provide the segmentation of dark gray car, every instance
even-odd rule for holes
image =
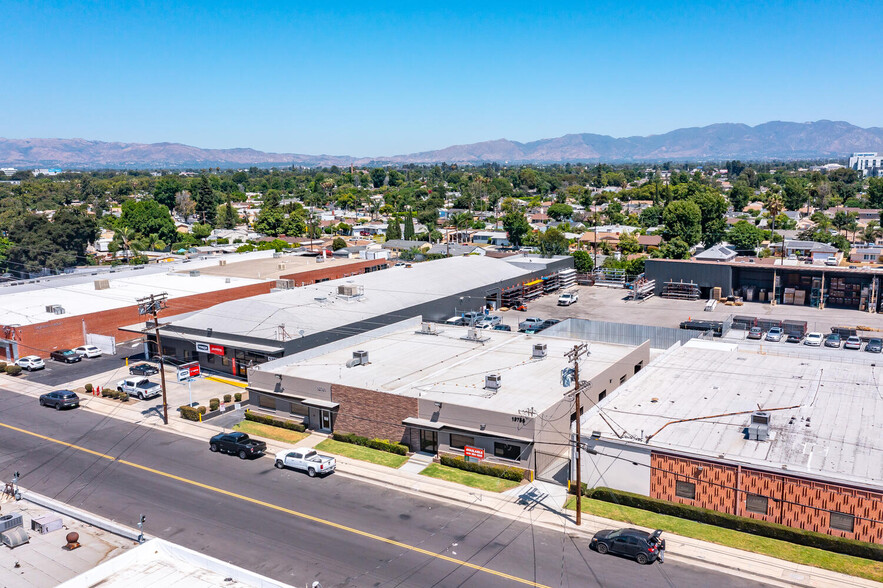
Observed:
[[[74,408],[79,406],[80,399],[75,392],[68,390],[59,390],[43,394],[39,398],[40,405],[53,407],[57,410],[64,408]]]
[[[597,532],[591,540],[590,547],[595,549],[601,554],[611,553],[633,558],[640,564],[645,564],[657,561],[664,562],[665,540],[661,538],[662,530],[657,530],[652,533],[648,533],[637,529],[627,528],[615,530],[608,529]]]

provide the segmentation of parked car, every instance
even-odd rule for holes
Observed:
[[[160,373],[157,367],[151,364],[145,363],[139,363],[129,367],[129,371],[130,375],[137,375],[148,376]]]
[[[502,323],[502,317],[494,315],[490,315],[485,317],[476,323],[476,328],[485,329],[491,329],[495,326]]]
[[[827,347],[840,348],[841,344],[841,338],[840,334],[836,333],[830,333],[825,339],[824,345]]]
[[[477,323],[484,318],[484,314],[480,312],[474,311],[470,311],[468,312],[463,312],[462,316],[465,325],[472,325],[473,321]]]
[[[508,325],[500,324],[493,326],[493,330],[500,331],[511,331],[511,327]]]
[[[865,348],[865,352],[878,353],[883,352],[883,339],[877,338],[871,338],[868,342]]]
[[[75,392],[68,390],[58,390],[43,394],[39,398],[40,406],[48,406],[53,407],[57,410],[64,408],[75,408],[79,406],[80,399]]]
[[[102,352],[97,346],[91,345],[82,345],[72,350],[82,357],[92,358],[96,358],[102,356]]]
[[[284,450],[276,454],[275,459],[275,467],[280,469],[288,467],[298,470],[306,471],[310,477],[314,477],[318,474],[325,475],[329,474],[336,469],[336,459],[332,457],[318,454],[313,448],[297,448],[293,450]]]
[[[777,342],[781,341],[782,337],[784,333],[783,329],[780,327],[771,327],[766,335],[766,341]]]
[[[74,351],[70,349],[62,349],[50,352],[50,358],[56,361],[67,363],[74,363],[78,362],[82,360],[81,356]]]
[[[529,317],[522,321],[518,324],[518,328],[519,332],[529,331],[534,331],[538,330],[544,321],[543,319],[536,317]]]
[[[543,321],[543,322],[537,330],[543,330],[548,328],[557,324],[562,321],[559,319],[547,319]]]
[[[803,337],[799,334],[795,332],[793,332],[788,334],[786,338],[786,342],[791,343],[799,343],[802,341]]]
[[[764,330],[760,327],[755,327],[751,327],[746,338],[751,339],[755,339],[759,340],[763,338]]]
[[[661,529],[650,533],[636,529],[627,528],[615,530],[603,530],[596,533],[591,540],[590,547],[596,549],[600,554],[613,553],[633,558],[641,565],[657,561],[664,562],[665,540],[661,538]]]
[[[803,344],[809,346],[821,346],[823,342],[824,338],[823,334],[818,332],[809,332],[804,339]]]
[[[860,350],[862,345],[862,341],[860,337],[856,336],[851,336],[847,338],[844,344],[844,349]]]
[[[560,306],[568,306],[578,301],[579,297],[578,292],[574,291],[572,292],[566,292],[559,295],[557,303]]]
[[[133,396],[141,400],[147,399],[160,396],[162,392],[161,386],[154,382],[149,381],[148,377],[135,377],[125,379],[118,382],[117,389],[120,392],[126,392],[129,396]]]
[[[266,451],[268,445],[264,442],[251,439],[247,434],[239,432],[223,433],[216,435],[211,438],[209,447],[212,452],[219,452],[237,455],[242,459],[246,459],[249,457],[263,455]]]
[[[839,262],[838,261],[836,257],[828,257],[825,261],[825,265],[828,266],[837,266]]]
[[[37,356],[32,355],[30,356],[22,357],[14,363],[25,370],[30,371],[40,370],[45,368],[45,364],[43,359]]]

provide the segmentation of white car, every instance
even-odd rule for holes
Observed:
[[[502,319],[500,316],[490,315],[484,318],[476,323],[476,328],[483,329],[493,329],[493,327],[502,323]]]
[[[27,371],[31,371],[43,369],[45,368],[45,364],[42,358],[32,355],[30,356],[23,357],[16,361],[15,364]]]
[[[288,467],[299,470],[306,471],[310,477],[314,477],[318,474],[323,475],[327,475],[336,469],[336,459],[332,457],[318,454],[313,448],[296,448],[292,450],[284,450],[277,453],[275,457],[275,467],[281,469]]]
[[[91,345],[84,345],[73,349],[73,351],[82,357],[93,358],[101,357],[102,353],[101,351],[97,346]]]
[[[566,292],[559,295],[557,303],[560,306],[568,306],[578,301],[579,297],[577,292]]]
[[[125,392],[130,396],[143,400],[161,396],[162,392],[162,388],[159,384],[152,382],[146,377],[133,377],[119,381],[116,389],[120,392]]]
[[[821,346],[824,339],[823,334],[818,332],[811,332],[806,335],[803,342],[804,345],[813,346]]]

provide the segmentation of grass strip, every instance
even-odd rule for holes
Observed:
[[[341,442],[330,439],[326,439],[315,446],[317,451],[321,451],[389,467],[394,468],[398,468],[408,461],[408,457],[353,444]]]
[[[301,441],[309,435],[304,433],[251,421],[244,420],[233,427],[234,430],[261,437],[289,444],[295,444]]]
[[[422,475],[449,481],[479,489],[496,492],[500,492],[514,488],[520,485],[520,483],[495,477],[462,470],[438,464],[432,464],[419,473]]]

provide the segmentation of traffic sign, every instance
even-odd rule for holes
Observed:
[[[475,458],[481,460],[485,458],[485,453],[484,449],[474,447],[470,446],[464,446],[464,456],[469,457]]]

